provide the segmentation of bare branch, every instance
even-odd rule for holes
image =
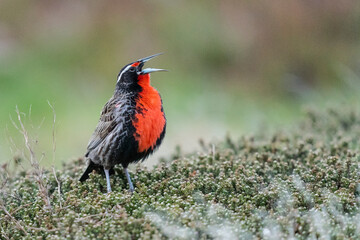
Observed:
[[[58,228],[52,229],[42,228],[32,227],[28,227],[29,230],[42,231],[49,232],[53,232],[61,230]]]
[[[54,108],[49,101],[48,99],[48,104],[51,108],[53,112],[53,123],[52,132],[53,148],[53,164],[55,163],[55,159],[56,145],[55,131],[56,117],[56,113]]]
[[[3,231],[2,235],[5,239],[10,240],[10,238],[6,235],[4,230],[3,227],[1,227],[2,233]]]
[[[58,185],[58,192],[59,198],[60,208],[62,208],[61,192],[61,185],[57,177],[56,172],[54,166],[52,166],[53,173],[56,181]]]
[[[8,217],[10,217],[11,220],[15,223],[16,227],[20,230],[26,235],[28,235],[27,231],[24,228],[13,216],[9,213],[5,207],[6,206],[1,205],[2,210],[3,210]]]
[[[30,154],[30,162],[31,166],[35,169],[34,174],[36,181],[38,184],[39,191],[42,196],[45,203],[46,207],[50,209],[51,207],[48,191],[43,180],[43,171],[39,165],[39,161],[36,158],[35,153],[32,148],[30,139],[27,131],[22,121],[21,114],[18,108],[18,106],[16,106],[16,111],[18,118],[19,126],[13,121],[12,121],[14,125],[19,131],[23,136],[25,141],[25,145]]]
[[[19,111],[18,106],[16,106],[16,112],[18,117],[18,121],[20,125],[19,130],[22,134],[24,136],[25,144],[25,145],[28,150],[30,154],[30,160],[31,164],[34,164],[35,154],[32,148],[31,147],[30,141],[28,135],[28,133],[25,128],[22,121],[20,112]]]

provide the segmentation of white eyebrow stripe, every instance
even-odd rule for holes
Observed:
[[[120,74],[117,80],[118,83],[121,78],[122,74],[128,70],[131,66],[132,65],[130,65],[126,67]]]

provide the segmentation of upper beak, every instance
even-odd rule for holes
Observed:
[[[136,61],[141,63],[139,64],[138,69],[138,74],[147,74],[153,72],[166,71],[168,70],[162,69],[152,68],[148,68],[142,69],[142,68],[144,65],[144,63],[155,57],[164,54],[162,53],[157,53],[159,54],[155,54],[138,60]]]

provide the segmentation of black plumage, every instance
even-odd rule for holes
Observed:
[[[137,118],[138,114],[142,114],[148,111],[154,111],[157,109],[140,109],[137,103],[140,100],[143,87],[139,84],[140,74],[150,74],[142,69],[143,63],[155,56],[150,57],[138,60],[139,61],[127,65],[120,71],[114,94],[102,109],[100,119],[96,128],[90,139],[85,156],[88,161],[88,166],[79,181],[85,181],[93,170],[100,171],[103,167],[108,181],[108,191],[111,191],[109,179],[109,173],[113,173],[113,167],[118,164],[121,164],[128,179],[131,192],[133,188],[127,169],[129,164],[145,159],[150,154],[161,144],[165,134],[166,124],[164,124],[162,131],[152,146],[143,151],[139,151],[138,133],[136,127]],[[159,71],[162,69],[156,69],[152,71]],[[163,114],[162,105],[161,110]]]

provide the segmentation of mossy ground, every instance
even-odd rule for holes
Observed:
[[[228,139],[216,145],[203,146],[203,152],[186,156],[175,154],[150,170],[139,165],[131,174],[136,187],[134,195],[129,193],[126,180],[120,168],[116,169],[116,175],[111,177],[113,192],[106,195],[106,184],[103,175],[91,174],[90,179],[84,183],[77,182],[85,164],[82,158],[66,164],[63,169],[56,171],[57,180],[52,170],[45,170],[42,174],[32,169],[9,175],[5,166],[0,173],[1,179],[0,238],[7,239],[165,239],[270,239],[360,239],[360,115],[356,112],[348,110],[328,110],[322,113],[309,112],[307,118],[291,130],[267,135],[242,137],[237,140]]]

